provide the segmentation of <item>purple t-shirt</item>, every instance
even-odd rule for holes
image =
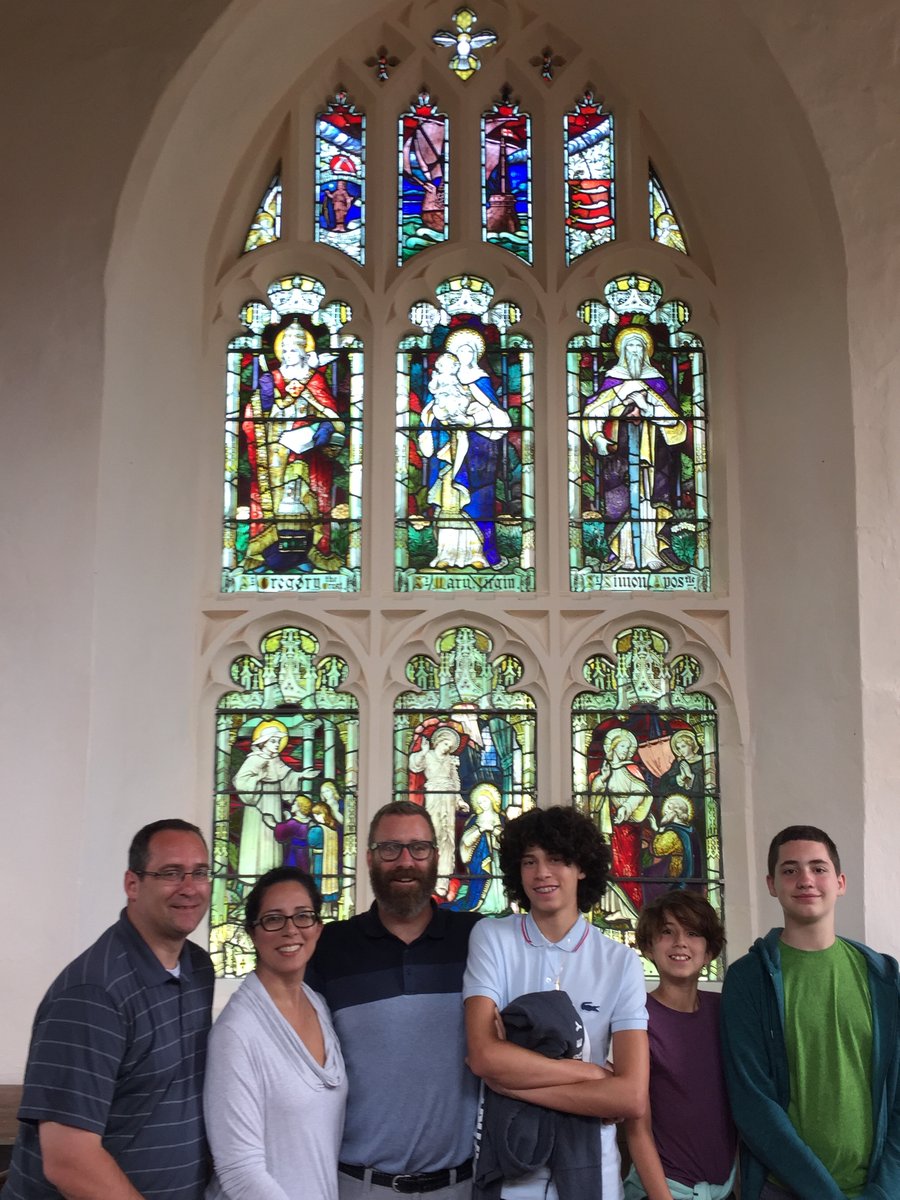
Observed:
[[[719,1185],[727,1180],[735,1161],[736,1133],[730,1112],[722,1069],[719,1030],[720,997],[717,993],[699,992],[699,1010],[689,1013],[672,1010],[648,995],[649,1037],[651,1067],[649,1091],[653,1134],[665,1176],[691,1187],[702,1181]]]

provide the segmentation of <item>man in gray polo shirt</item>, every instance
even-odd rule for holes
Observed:
[[[467,1200],[472,1190],[472,1155],[479,1083],[465,1065],[465,1038],[461,990],[470,932],[479,915],[438,909],[432,899],[437,879],[437,849],[434,826],[426,809],[406,800],[389,803],[376,813],[369,831],[367,860],[376,901],[368,912],[325,926],[305,980],[322,993],[331,1010],[347,1067],[349,1092],[338,1180],[340,1200],[386,1200],[395,1194],[428,1195],[431,1200]]]
[[[133,838],[124,882],[127,904],[118,921],[60,974],[42,1001],[35,1018],[19,1117],[21,1123],[3,1199],[10,1200],[201,1200],[207,1179],[207,1153],[202,1118],[202,1084],[213,987],[212,965],[207,953],[186,939],[207,912],[210,892],[208,851],[199,828],[172,818],[143,827]]]

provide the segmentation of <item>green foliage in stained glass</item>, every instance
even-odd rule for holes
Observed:
[[[354,908],[354,867],[357,852],[358,720],[356,700],[342,689],[348,672],[346,661],[336,655],[318,656],[317,638],[301,628],[287,627],[271,631],[262,639],[258,655],[242,655],[232,663],[231,675],[238,689],[225,694],[219,702],[216,719],[215,808],[210,950],[218,976],[241,976],[253,968],[252,946],[242,927],[244,900],[256,879],[274,866],[294,865],[310,873],[322,891],[324,919],[350,917]]]
[[[487,634],[471,626],[447,629],[436,641],[436,657],[418,653],[407,663],[407,677],[416,690],[400,694],[394,708],[394,799],[408,799],[425,807],[435,825],[438,847],[436,895],[447,908],[496,915],[509,911],[498,863],[498,836],[507,821],[536,805],[536,719],[532,697],[513,688],[522,675],[522,662],[510,653],[491,658],[492,644]]]
[[[399,590],[529,591],[534,589],[533,355],[529,341],[509,328],[519,320],[519,308],[508,302],[493,304],[493,287],[478,276],[455,276],[436,288],[437,305],[422,300],[410,310],[410,320],[425,332],[405,338],[398,349],[397,369],[395,589]]]
[[[639,626],[621,631],[614,640],[614,659],[598,654],[587,658],[583,674],[591,689],[575,697],[572,714],[573,794],[575,805],[594,819],[611,847],[613,862],[610,884],[592,918],[608,935],[633,946],[635,925],[644,905],[673,888],[696,890],[707,896],[721,917],[724,905],[721,848],[717,710],[712,698],[693,689],[701,674],[700,662],[686,653],[669,658],[669,640],[655,629]],[[707,978],[720,979],[725,966],[718,960],[707,969]],[[656,974],[651,962],[644,962],[648,974]]]
[[[661,283],[645,276],[623,274],[607,283],[604,298],[583,302],[578,314],[591,331],[568,342],[568,439],[570,515],[570,579],[573,592],[604,590],[708,591],[710,586],[706,434],[707,426],[705,358],[701,340],[684,328],[691,316],[687,305],[677,300],[664,302]]]
[[[649,189],[650,235],[652,240],[687,254],[687,249],[682,229],[674,209],[652,165],[649,169]]]
[[[353,312],[340,300],[324,306],[325,285],[313,277],[297,275],[276,280],[268,290],[269,304],[249,301],[240,314],[247,333],[233,340],[228,348],[227,369],[224,541],[222,591],[355,591],[359,589],[362,459],[363,356],[361,342],[342,331]]]
[[[243,249],[245,253],[276,241],[281,238],[282,186],[279,166],[259,203],[256,213],[246,235]]]

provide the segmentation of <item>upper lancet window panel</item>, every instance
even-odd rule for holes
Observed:
[[[530,341],[509,328],[519,320],[519,310],[507,301],[492,305],[493,289],[488,281],[478,276],[455,276],[436,288],[437,306],[424,300],[410,309],[410,320],[424,332],[402,339],[397,355],[397,384],[395,552],[397,590],[531,591],[534,587],[533,361]]]
[[[358,591],[360,583],[360,548],[362,445],[363,353],[360,341],[342,330],[353,314],[340,300],[323,307],[325,286],[313,277],[297,275],[276,280],[268,289],[269,304],[248,301],[240,315],[248,333],[232,340],[227,350],[225,444],[225,496],[222,591]]]
[[[672,205],[664,188],[657,174],[651,164],[649,172],[650,235],[652,240],[677,250],[684,254],[688,253],[683,232]]]
[[[246,234],[243,250],[246,253],[279,240],[281,236],[282,208],[283,190],[281,176],[281,168],[279,164],[259,204],[253,220]]]
[[[531,265],[533,258],[532,231],[532,180],[531,119],[529,114],[523,112],[505,95],[490,111],[483,114],[481,125],[482,181],[482,235],[485,241],[509,251]]]
[[[317,114],[315,128],[315,241],[337,248],[360,264],[365,263],[366,183],[365,144],[366,140],[365,115],[357,110],[344,92],[337,92],[325,111]]]
[[[399,128],[398,259],[401,265],[424,248],[446,241],[449,233],[449,119],[433,105],[427,92],[423,92],[400,119]]]
[[[704,351],[700,339],[684,329],[691,311],[677,299],[663,303],[663,287],[655,279],[633,275],[616,277],[606,285],[605,300],[588,300],[578,312],[591,333],[574,337],[568,347],[568,416],[571,586],[573,591],[614,590],[710,590],[706,447],[706,381]]]
[[[592,690],[578,694],[572,707],[573,793],[576,806],[593,817],[611,847],[613,863],[610,882],[593,919],[609,936],[633,945],[635,925],[644,905],[673,888],[687,888],[704,893],[721,916],[723,897],[716,704],[709,696],[693,689],[702,672],[698,660],[684,653],[668,661],[669,641],[662,633],[643,626],[620,631],[614,642],[615,659],[599,654],[587,658],[583,675]],[[722,964],[716,961],[707,969],[709,978],[721,978]],[[647,973],[656,974],[651,962],[645,962]]]
[[[574,110],[564,114],[564,144],[566,203],[566,262],[570,263],[589,251],[615,238],[615,190],[613,118],[588,91]]]
[[[505,823],[536,804],[536,768],[535,755],[536,721],[533,698],[514,687],[522,674],[522,662],[510,653],[492,657],[492,641],[483,631],[463,625],[443,632],[436,641],[437,658],[418,653],[408,661],[405,674],[416,690],[400,694],[394,708],[394,799],[407,799],[425,807],[435,827],[438,850],[436,876],[430,890],[451,909],[497,915],[509,910],[499,868],[498,837]]]
[[[301,628],[287,627],[271,631],[262,639],[259,656],[243,654],[232,663],[231,676],[238,689],[227,693],[219,701],[216,720],[215,811],[210,948],[218,976],[239,976],[251,970],[256,956],[242,925],[244,899],[258,877],[278,865],[297,866],[311,874],[320,889],[325,919],[351,916],[354,909],[354,865],[356,854],[359,725],[356,700],[341,689],[349,671],[345,660],[335,655],[319,656],[317,638]]]

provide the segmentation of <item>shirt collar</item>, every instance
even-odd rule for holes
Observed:
[[[116,928],[119,935],[125,944],[131,963],[143,986],[150,987],[162,984],[188,982],[192,979],[193,972],[189,944],[185,941],[179,957],[181,972],[177,980],[163,965],[129,919],[126,908],[122,909]]]
[[[570,953],[577,951],[582,945],[589,927],[584,916],[580,914],[573,925],[559,942],[550,942],[540,930],[530,912],[522,917],[523,938],[527,944],[539,949],[550,948]]]
[[[359,916],[365,935],[375,938],[395,937],[384,926],[379,915],[377,902],[373,902],[369,910]],[[430,903],[432,915],[428,925],[420,936],[435,939],[443,938],[446,934],[447,924],[449,917],[448,912],[437,906],[433,900]]]

